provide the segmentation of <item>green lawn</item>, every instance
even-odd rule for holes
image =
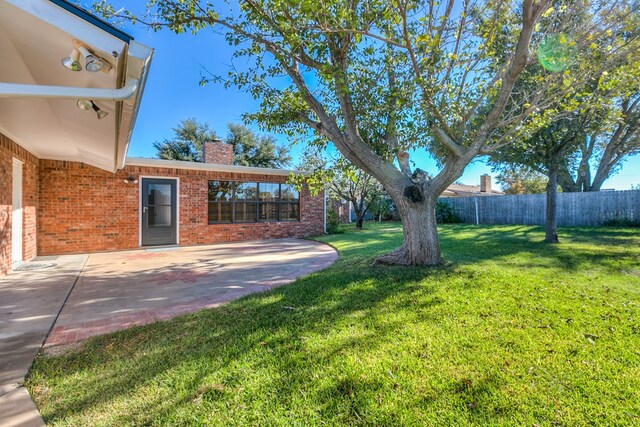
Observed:
[[[400,225],[366,224],[368,229],[320,238],[340,250],[340,259],[333,267],[267,293],[247,297],[226,306],[90,340],[82,349],[62,356],[37,358],[27,385],[46,421],[55,425],[83,426],[168,425],[285,425],[512,425],[517,426],[640,425],[640,234],[637,229],[593,228],[560,229],[562,243],[553,247],[542,243],[543,229],[529,226],[443,226],[440,231],[443,253],[449,264],[440,268],[411,268],[372,266],[372,258],[401,244]]]

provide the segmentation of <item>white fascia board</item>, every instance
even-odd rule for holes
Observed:
[[[244,174],[267,175],[288,176],[292,173],[298,175],[303,175],[308,176],[309,172],[268,168],[251,167],[232,165],[216,164],[182,161],[142,158],[128,157],[125,163],[126,166],[137,166],[180,169],[191,170],[196,170]]]
[[[153,54],[154,49],[148,47],[133,40],[129,43],[128,56],[131,58],[135,58],[141,61],[146,62],[150,59]]]
[[[138,80],[138,86],[133,103],[130,117],[127,123],[122,122],[123,129],[119,129],[115,155],[116,157],[114,166],[115,170],[121,169],[125,166],[126,158],[130,143],[145,87],[154,51],[153,49],[131,40],[127,54],[128,56],[126,75],[127,79],[134,78]]]

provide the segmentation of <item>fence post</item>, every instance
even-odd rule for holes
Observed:
[[[478,225],[480,224],[479,221],[478,202],[478,201],[477,197],[478,196],[474,197],[475,209],[476,225]]]

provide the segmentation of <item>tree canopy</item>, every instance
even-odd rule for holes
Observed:
[[[288,148],[284,146],[278,146],[274,138],[269,135],[257,135],[245,126],[240,124],[228,123],[228,133],[225,142],[233,146],[234,160],[234,164],[243,166],[247,166],[271,168],[283,168],[289,165],[291,161]]]
[[[544,175],[527,167],[509,164],[499,164],[494,170],[499,172],[495,179],[502,184],[503,190],[505,194],[535,194],[544,193],[547,179]]]
[[[172,129],[174,134],[171,139],[166,139],[161,142],[155,142],[153,145],[157,152],[156,154],[158,158],[168,160],[175,160],[199,162],[203,162],[202,153],[202,147],[204,142],[214,140],[218,138],[215,132],[210,128],[208,124],[199,122],[194,118],[188,118],[181,121],[176,127]]]
[[[629,81],[630,87],[624,92],[609,99],[604,100],[595,113],[585,117],[584,124],[585,133],[575,133],[577,150],[562,164],[559,173],[559,182],[564,191],[570,192],[583,191],[599,191],[606,180],[618,171],[625,159],[640,152],[640,80]]]
[[[314,147],[308,147],[301,160],[295,169],[312,173],[311,177],[296,175],[291,175],[290,180],[298,186],[304,185],[326,189],[330,197],[336,200],[350,202],[356,216],[356,228],[362,228],[365,215],[370,211],[383,194],[383,190],[379,182],[370,175],[358,168],[342,157],[333,158]]]
[[[282,168],[288,166],[291,160],[287,147],[279,146],[271,135],[257,135],[245,126],[241,124],[228,123],[228,135],[223,141],[233,146],[234,164],[244,166],[272,168]],[[174,138],[154,143],[158,158],[170,160],[178,160],[200,162],[204,161],[202,157],[203,142],[217,140],[218,137],[208,124],[199,122],[195,118],[183,119],[178,126],[173,128]]]

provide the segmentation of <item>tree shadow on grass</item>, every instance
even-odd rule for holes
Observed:
[[[488,227],[462,226],[454,226],[441,231],[443,253],[446,258],[461,264],[483,262],[501,262],[506,266],[537,267],[577,271],[584,268],[600,267],[612,272],[620,273],[622,266],[637,263],[640,258],[640,234],[633,233],[633,230],[584,227],[561,229],[561,244],[548,244],[543,241],[544,232],[541,226],[492,226]]]
[[[280,354],[281,363],[270,362],[269,369],[284,369],[283,375],[294,378],[306,378],[322,374],[320,364],[305,365],[295,360],[287,361],[287,348],[294,352],[304,346],[304,336],[330,334],[354,312],[362,312],[357,321],[367,321],[367,330],[356,336],[333,340],[322,348],[317,348],[311,358],[316,361],[342,357],[344,351],[372,351],[381,343],[380,336],[391,336],[403,327],[401,322],[376,321],[376,314],[384,306],[387,311],[410,303],[411,289],[425,291],[416,283],[429,274],[447,274],[445,269],[400,269],[373,267],[365,271],[357,270],[345,275],[344,265],[323,272],[320,282],[316,273],[294,283],[262,294],[246,297],[221,308],[199,312],[169,321],[140,327],[89,340],[80,351],[57,357],[46,357],[37,359],[29,385],[39,404],[43,415],[48,422],[58,422],[138,393],[152,384],[164,384],[179,375],[179,380],[168,388],[179,390],[172,398],[163,394],[156,399],[150,398],[142,412],[138,409],[125,410],[112,425],[127,420],[126,424],[145,424],[197,399],[204,378],[220,372],[237,372],[238,378],[225,377],[218,379],[228,388],[240,387],[252,376],[235,365],[246,363],[253,366],[260,363],[255,355],[245,359],[248,355],[274,351]],[[269,378],[261,379],[261,386],[278,394],[297,393]],[[49,383],[58,384],[66,395],[52,395],[39,391]],[[197,375],[199,366],[213,368]],[[278,400],[287,401],[290,397],[280,395]],[[366,282],[375,278],[378,286]]]

